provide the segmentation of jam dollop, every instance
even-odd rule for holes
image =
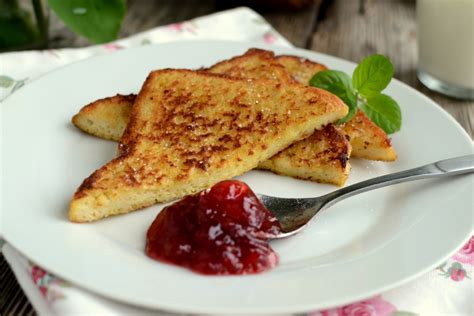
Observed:
[[[159,213],[147,232],[146,253],[149,257],[160,261],[185,267],[202,274],[247,274],[263,272],[277,265],[278,261],[277,254],[273,251],[268,242],[270,238],[274,237],[281,232],[281,228],[277,220],[245,183],[233,180],[228,180],[218,183],[209,189],[187,197],[165,208]]]

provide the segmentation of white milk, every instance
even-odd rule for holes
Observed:
[[[419,56],[418,65],[419,72],[423,72],[449,86],[454,86],[454,90],[466,90],[472,94],[474,91],[474,0],[417,0],[418,46],[418,52]],[[421,75],[420,79],[426,84]]]

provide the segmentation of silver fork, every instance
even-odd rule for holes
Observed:
[[[357,183],[340,189],[319,197],[313,198],[284,198],[269,196],[261,194],[258,195],[265,206],[273,213],[280,223],[283,232],[275,238],[282,238],[290,236],[300,231],[317,214],[321,211],[348,197],[375,189],[399,183],[422,179],[442,177],[464,174],[474,172],[474,154],[460,157],[444,160],[407,170],[378,177]]]

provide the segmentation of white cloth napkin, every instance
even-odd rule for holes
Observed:
[[[0,101],[38,76],[66,64],[95,55],[135,46],[187,39],[201,40],[206,39],[239,40],[274,44],[284,46],[292,45],[278,33],[258,14],[247,8],[237,8],[184,22],[156,28],[136,35],[107,44],[77,49],[63,49],[0,54]],[[474,235],[466,245],[452,258],[439,268],[410,283],[372,298],[332,309],[310,313],[315,316],[369,315],[373,316],[398,315],[473,315],[473,293],[472,268],[474,264]],[[9,244],[4,244],[2,253],[11,267],[22,288],[39,315],[168,315],[163,311],[150,311],[107,299],[59,279],[27,259]]]

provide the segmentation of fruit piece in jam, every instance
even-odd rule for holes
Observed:
[[[146,254],[151,258],[185,267],[202,274],[245,274],[258,273],[273,268],[278,262],[278,257],[269,245],[268,240],[282,232],[277,220],[245,183],[233,180],[227,180],[216,184],[212,188],[187,197],[165,208],[159,213],[147,232]]]

